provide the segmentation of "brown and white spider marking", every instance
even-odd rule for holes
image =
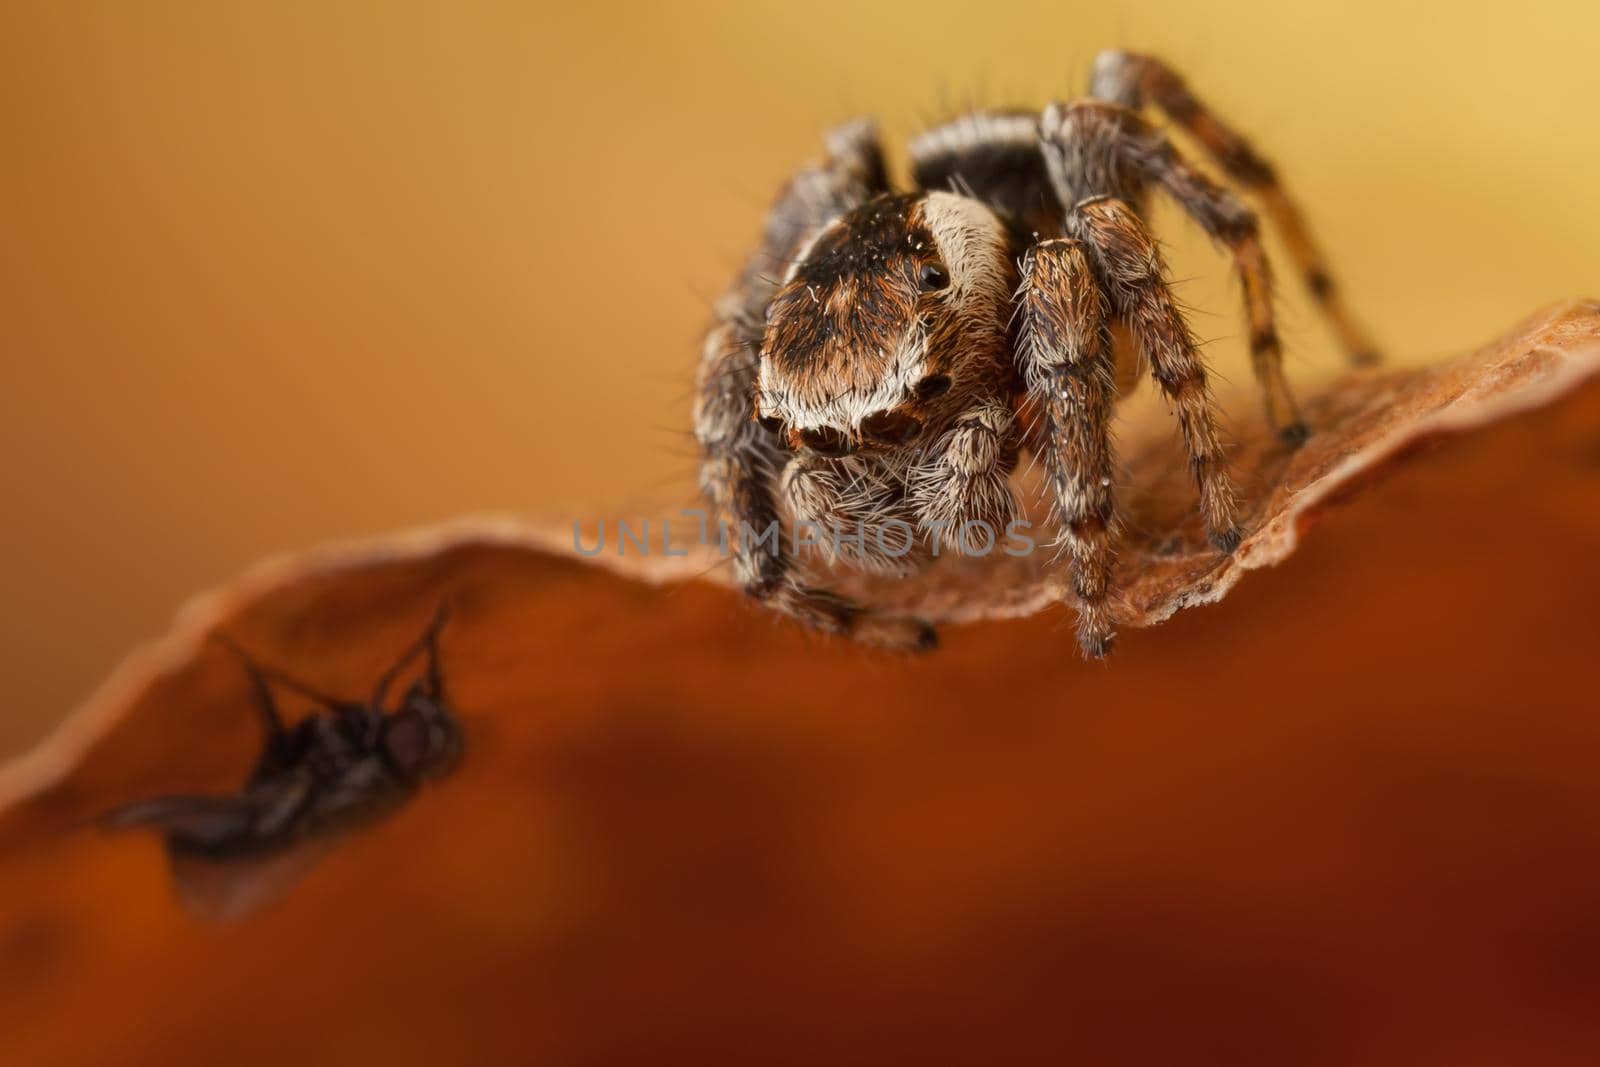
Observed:
[[[782,519],[855,534],[817,539],[828,562],[892,574],[920,566],[936,548],[971,549],[1006,528],[1016,509],[1008,479],[1023,447],[1042,459],[1071,565],[1082,648],[1091,656],[1105,655],[1113,637],[1107,601],[1115,524],[1109,423],[1116,390],[1112,326],[1118,323],[1141,352],[1178,418],[1210,539],[1225,552],[1239,544],[1235,498],[1216,431],[1203,361],[1172,294],[1158,247],[1141,218],[1149,189],[1165,191],[1232,256],[1242,281],[1253,361],[1271,423],[1286,442],[1299,443],[1308,434],[1283,375],[1268,268],[1253,211],[1184,160],[1139,110],[1150,103],[1191,134],[1230,178],[1258,197],[1354,361],[1373,361],[1373,349],[1346,311],[1299,214],[1264,160],[1196,100],[1179,77],[1155,58],[1106,51],[1096,60],[1088,99],[1031,113],[978,111],[923,133],[911,143],[913,192],[893,191],[872,124],[860,119],[829,134],[826,158],[791,178],[771,212],[760,247],[717,308],[698,376],[694,423],[702,454],[700,485],[714,511],[730,525],[736,579],[751,596],[814,627],[893,647],[929,648],[935,631],[923,620],[881,613],[805,583],[786,539],[758,536]],[[1017,414],[1024,403],[1039,416],[1026,428]]]

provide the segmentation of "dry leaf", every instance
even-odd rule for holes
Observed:
[[[1242,430],[1236,460],[1255,511],[1252,536],[1231,560],[1202,549],[1165,426],[1125,436],[1133,533],[1122,554],[1127,623],[1154,622],[1230,591],[1228,600],[1126,640],[1106,664],[1079,660],[1064,611],[1027,615],[1055,598],[1060,579],[1037,559],[946,571],[901,596],[940,620],[1019,616],[949,629],[937,654],[894,658],[800,632],[711,581],[673,583],[705,558],[610,558],[612,573],[570,557],[570,530],[467,526],[275,563],[189,608],[171,637],[133,659],[45,747],[0,773],[0,1039],[7,1063],[686,1063],[981,1062],[1411,1064],[1422,1062],[1587,1063],[1600,1059],[1600,725],[1592,682],[1600,588],[1600,313],[1590,303],[1552,310],[1493,347],[1439,368],[1357,375],[1306,403],[1319,435],[1294,455]],[[456,610],[441,649],[448,687],[468,735],[464,764],[390,819],[338,846],[286,893],[242,923],[197,923],[179,908],[156,836],[104,833],[95,817],[140,795],[236,788],[260,744],[238,663],[201,637],[214,626],[322,689],[358,694],[445,598]],[[1282,565],[1235,588],[1243,571]]]

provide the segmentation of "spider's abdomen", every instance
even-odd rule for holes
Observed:
[[[1032,233],[1052,235],[1059,234],[1063,209],[1050,188],[1044,157],[1041,153],[1037,114],[1018,111],[974,112],[921,133],[910,145],[913,181],[922,189],[958,191],[979,199],[1003,217]]]

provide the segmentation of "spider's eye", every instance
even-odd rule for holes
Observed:
[[[952,384],[952,380],[948,375],[934,374],[923,378],[916,384],[915,389],[916,394],[920,399],[927,400],[940,396],[949,390]]]
[[[782,432],[784,428],[784,424],[782,419],[776,416],[759,416],[756,420],[762,428],[770,432],[777,434]]]
[[[950,281],[948,272],[942,264],[936,263],[927,263],[922,266],[919,272],[918,279],[919,288],[926,293],[941,290],[947,287]]]

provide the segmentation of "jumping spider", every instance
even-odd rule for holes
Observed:
[[[1004,530],[1016,511],[1009,478],[1023,447],[1042,459],[1063,541],[1070,551],[1080,645],[1089,656],[1104,656],[1113,638],[1108,602],[1115,522],[1109,421],[1116,396],[1112,325],[1121,324],[1174,410],[1199,490],[1199,508],[1212,544],[1229,553],[1240,543],[1235,497],[1217,435],[1203,361],[1171,292],[1160,252],[1142,218],[1151,186],[1165,192],[1232,256],[1242,282],[1252,356],[1272,427],[1292,446],[1308,435],[1284,377],[1271,300],[1269,271],[1255,216],[1235,195],[1192,167],[1139,111],[1151,103],[1204,147],[1225,174],[1257,197],[1354,361],[1372,362],[1375,351],[1345,308],[1299,213],[1264,160],[1195,98],[1178,75],[1155,58],[1106,51],[1095,62],[1088,100],[1047,106],[1042,113],[978,111],[924,132],[910,144],[914,192],[893,191],[872,123],[859,119],[828,134],[825,157],[789,180],[770,214],[760,247],[717,308],[698,374],[694,422],[702,453],[700,484],[712,507],[737,530],[762,532],[783,514],[819,527],[909,531],[910,545],[874,537],[821,539],[827,561],[881,573],[902,573],[925,562],[934,546],[961,549],[975,529]],[[803,582],[792,556],[755,536],[732,539],[737,581],[751,596],[814,627],[893,647],[930,648],[936,634],[923,620],[879,612]]]

